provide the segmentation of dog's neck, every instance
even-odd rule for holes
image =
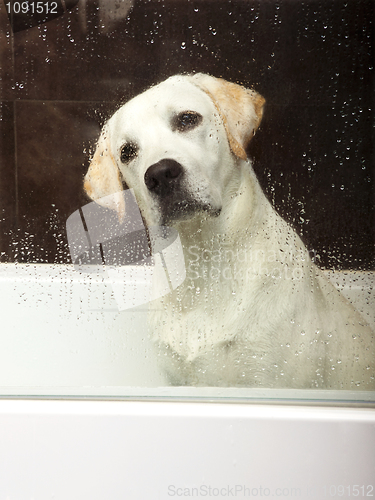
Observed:
[[[261,274],[265,267],[264,262],[270,262],[276,268],[286,262],[292,268],[296,266],[300,267],[302,262],[308,266],[310,261],[308,254],[300,238],[288,224],[278,215],[265,195],[255,175],[250,162],[246,162],[240,170],[242,172],[235,190],[231,190],[233,194],[223,201],[223,208],[219,217],[214,217],[201,214],[192,219],[174,225],[179,233],[184,253],[187,275],[196,276],[198,272],[203,277],[209,267],[222,270],[230,268],[238,271],[239,266],[245,268],[250,266],[261,280]]]
[[[192,245],[199,245],[203,248],[207,248],[219,239],[221,243],[229,242],[234,245],[243,239],[244,234],[249,238],[256,235],[258,228],[275,212],[265,196],[252,168],[250,161],[236,160],[245,164],[243,168],[237,167],[241,173],[235,185],[229,191],[227,198],[223,200],[223,207],[220,215],[216,217],[204,213],[200,213],[190,220],[178,222],[174,225],[179,233],[184,248],[188,248]]]

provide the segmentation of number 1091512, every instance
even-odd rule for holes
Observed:
[[[26,13],[35,14],[57,14],[58,12],[57,8],[58,6],[57,2],[44,2],[40,1],[34,2],[30,2],[26,1],[22,2],[16,2],[9,2],[5,4],[8,12],[8,14],[28,14]]]
[[[342,485],[338,486],[332,485],[330,486],[324,486],[323,489],[324,497],[335,497],[333,498],[342,497],[346,498],[351,497],[374,497],[374,485],[352,485],[346,486]]]

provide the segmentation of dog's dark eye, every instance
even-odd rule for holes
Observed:
[[[194,128],[200,124],[202,120],[202,116],[198,113],[191,111],[186,111],[177,115],[174,120],[173,128],[181,132],[190,130]]]
[[[132,143],[126,143],[121,149],[120,158],[122,163],[128,163],[132,160],[137,156],[138,149],[136,145]]]

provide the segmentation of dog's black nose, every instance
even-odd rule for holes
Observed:
[[[175,188],[183,173],[183,168],[177,161],[170,159],[164,159],[149,167],[146,172],[144,178],[147,188],[152,192],[158,195],[165,195],[170,193]]]

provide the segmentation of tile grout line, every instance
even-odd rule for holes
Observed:
[[[19,200],[18,177],[18,160],[17,137],[17,129],[16,106],[16,101],[14,101],[13,108],[13,112],[14,118],[13,116],[14,130],[14,149],[15,181],[15,202],[16,208],[15,206],[16,216],[16,223],[17,229],[19,226]]]
[[[18,160],[17,137],[17,127],[16,104],[17,100],[13,100],[13,116],[14,138],[14,166],[15,172],[14,170],[15,193],[15,218],[16,228],[20,227],[19,226],[19,198],[18,175]],[[14,36],[11,36],[12,65],[13,79],[13,85],[15,85],[15,57]]]

